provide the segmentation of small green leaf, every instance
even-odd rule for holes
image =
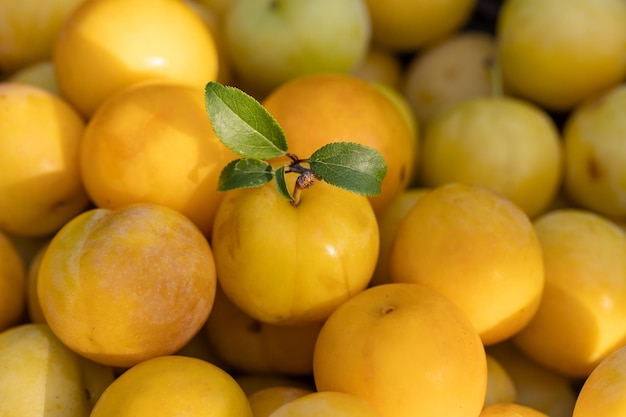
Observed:
[[[241,90],[230,86],[225,86],[216,82],[209,82],[205,89],[205,102],[207,113],[216,134],[223,143],[234,152],[245,158],[264,159],[270,159],[284,155],[287,150],[287,142],[283,130],[270,113],[255,99]]]
[[[248,188],[262,185],[270,181],[273,177],[273,170],[270,164],[264,161],[256,159],[249,159],[245,158],[235,160],[226,165],[222,171],[218,183],[218,191],[226,191],[241,188]]]
[[[374,196],[380,194],[382,181],[387,173],[387,166],[380,152],[374,148],[355,143],[342,142],[328,144],[314,152],[308,160],[311,170],[319,177],[328,183],[361,195]]]
[[[290,201],[294,201],[294,198],[286,182],[285,175],[286,171],[285,166],[280,166],[275,172],[275,185],[277,190],[281,196]]]

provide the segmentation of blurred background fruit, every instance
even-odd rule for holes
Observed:
[[[376,212],[383,209],[397,193],[408,186],[416,165],[415,157],[416,137],[412,127],[396,104],[372,85],[356,76],[334,73],[319,73],[300,77],[282,85],[266,97],[262,103],[282,127],[287,137],[290,152],[305,158],[327,143],[342,141],[359,143],[377,149],[386,161],[388,169],[382,184],[382,193],[369,199]]]
[[[530,217],[534,217],[546,210],[560,188],[563,176],[562,147],[560,134],[556,125],[547,113],[539,107],[527,101],[506,96],[469,98],[456,103],[435,118],[425,127],[420,150],[420,178],[425,187],[434,187],[455,182],[484,186],[504,196],[521,208]]]
[[[218,54],[215,42],[208,28],[196,13],[179,0],[138,0],[129,2],[117,0],[87,0],[65,21],[55,42],[53,56],[58,85],[63,96],[85,117],[90,117],[107,97],[137,82],[155,78],[167,80],[203,88],[206,83],[217,78],[218,70]]]
[[[312,376],[312,359],[314,347],[322,322],[300,325],[287,326],[264,323],[251,317],[234,305],[218,286],[215,301],[210,315],[206,323],[203,333],[215,354],[231,369],[236,373],[263,374],[269,374],[304,377]]]
[[[571,110],[576,104],[621,82],[626,75],[626,62],[623,58],[626,41],[626,3],[621,0],[505,0],[498,14],[496,31],[498,62],[501,67],[504,84],[510,93],[528,99],[549,110],[560,112]]]
[[[5,80],[5,81],[24,83],[38,87],[48,91],[56,95],[60,96],[60,92],[57,83],[54,68],[54,63],[50,60],[45,60],[22,67]]]
[[[402,221],[406,215],[419,199],[425,195],[431,189],[423,188],[407,188],[397,195],[385,209],[377,215],[377,219],[379,227],[380,240],[379,253],[378,259],[374,273],[370,282],[370,286],[391,282],[390,271],[390,258],[396,234]]]
[[[575,108],[566,121],[563,134],[564,140],[565,175],[564,184],[567,195],[580,206],[614,219],[626,219],[626,150],[626,120],[623,116],[626,105],[626,86],[622,83],[594,99],[582,103]]]
[[[27,417],[49,416],[54,417],[89,417],[90,406],[86,396],[86,386],[84,385],[79,356],[64,345],[46,324],[36,324],[28,323],[15,326],[0,332],[0,398],[0,415],[17,415]]]
[[[274,411],[270,416],[279,417],[378,417],[382,417],[368,401],[353,395],[341,392],[329,391],[318,392],[318,391],[297,398],[284,404]]]
[[[616,224],[596,213],[578,209],[561,209],[544,214],[535,220],[534,226],[542,248],[545,270],[545,285],[542,300],[537,312],[527,326],[512,338],[515,345],[528,356],[542,365],[571,378],[586,378],[606,356],[626,343],[626,281],[626,234]]]
[[[0,164],[2,171],[0,178],[0,229],[19,236],[44,236],[55,232],[64,224],[88,206],[88,198],[83,186],[78,164],[78,154],[85,123],[78,113],[63,99],[41,88],[24,84],[4,82],[0,84]]]
[[[86,191],[95,205],[102,208],[115,209],[134,203],[156,203],[175,209],[190,219],[206,236],[210,235],[217,207],[225,194],[217,190],[218,179],[223,167],[238,156],[220,142],[206,113],[202,89],[166,81],[152,81],[137,84],[107,99],[98,109],[89,121],[82,139],[80,154],[80,170]]]
[[[529,407],[513,403],[501,403],[488,406],[483,409],[478,417],[549,417],[547,414]]]
[[[43,2],[36,0],[24,0],[20,1],[2,0],[0,4],[0,78],[10,75],[23,68],[52,58],[52,52],[53,44],[57,34],[69,16],[84,0],[51,0]]]
[[[10,239],[0,230],[0,332],[19,323],[23,320],[26,307],[26,293],[27,289],[26,266],[24,261]]]
[[[399,89],[407,98],[421,125],[425,126],[435,117],[457,102],[472,98],[489,96],[492,92],[492,80],[490,74],[490,66],[495,60],[495,37],[486,31],[469,30],[457,33],[441,41],[418,53],[411,55],[402,72],[402,81]]]
[[[27,266],[27,290],[26,305],[29,321],[33,323],[46,323],[45,317],[42,311],[37,292],[37,286],[39,270],[43,256],[44,255],[49,243],[45,243],[35,254]]]
[[[476,4],[477,0],[445,0],[434,2],[426,0],[416,0],[408,2],[401,0],[391,0],[383,2],[374,0],[367,0],[372,27],[372,40],[374,44],[396,51],[415,51],[429,44],[442,39],[458,30],[466,24],[470,18]]]
[[[248,396],[253,415],[255,417],[269,417],[271,413],[284,404],[303,396],[315,392],[315,391],[307,389],[288,386],[275,386],[262,389],[255,392]]]
[[[371,38],[369,13],[365,0],[302,0],[298,1],[272,0],[238,0],[224,11],[224,36],[228,54],[238,86],[260,98],[287,81],[310,73],[327,72],[347,73],[360,64],[366,55]]]
[[[576,392],[573,380],[534,361],[518,349],[509,341],[486,347],[487,355],[497,360],[510,377],[515,387],[516,395],[516,403],[536,409],[552,417],[571,417],[576,398]]]
[[[501,363],[491,355],[487,353],[486,358],[487,360],[488,376],[487,390],[484,407],[494,404],[501,403],[514,403],[517,398],[517,390],[512,378]]]

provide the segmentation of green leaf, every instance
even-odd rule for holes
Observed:
[[[380,194],[382,181],[387,173],[387,166],[380,152],[374,148],[355,143],[345,142],[329,143],[314,152],[308,160],[311,170],[319,177],[328,183],[361,195],[374,196]]]
[[[218,191],[226,191],[241,188],[248,188],[262,185],[270,181],[273,177],[273,170],[271,165],[265,161],[245,158],[232,161],[223,168],[218,181]]]
[[[294,198],[286,182],[285,176],[286,170],[285,166],[280,166],[275,172],[275,185],[277,190],[281,196],[290,201],[294,201]]]
[[[205,89],[205,102],[207,113],[216,134],[225,146],[244,158],[269,159],[284,155],[287,150],[287,141],[282,129],[270,113],[255,99],[241,90],[230,86],[225,86],[216,82],[209,82]]]

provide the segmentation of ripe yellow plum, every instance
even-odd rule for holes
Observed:
[[[199,331],[206,320],[212,307],[216,287],[215,264],[211,249],[205,237],[191,221],[175,210],[154,204],[135,204],[114,210],[93,209],[80,214],[65,225],[52,239],[42,258],[37,279],[37,294],[44,317],[57,336],[71,349],[95,362],[118,367],[128,367],[152,357],[174,353],[184,345]]]
[[[486,32],[468,31],[463,31],[430,47],[419,54],[415,54],[409,62],[404,72],[400,90],[408,100],[419,121],[424,125],[429,123],[435,116],[443,112],[453,104],[466,99],[489,96],[492,92],[489,65],[495,58],[495,38]]]
[[[197,358],[173,355],[167,355],[149,359],[141,362],[125,371],[104,391],[89,417],[151,417],[157,415],[174,415],[182,417],[252,417],[250,406],[245,394],[233,377],[219,367]]]
[[[234,304],[251,317],[262,322],[275,324],[298,325],[323,321],[340,304],[367,287],[375,267],[379,246],[378,224],[372,207],[367,198],[320,181],[302,192],[300,204],[296,207],[277,193],[273,182],[254,188],[237,189],[227,193],[218,207],[211,240],[219,283],[224,292]],[[295,182],[293,175],[287,178],[290,189]]]
[[[89,415],[90,407],[85,392],[79,357],[62,343],[46,324],[37,324],[29,323],[16,326],[0,332],[0,396],[0,415],[7,416],[34,417],[48,416],[53,417],[85,417]]]
[[[85,117],[90,117],[105,99],[135,83],[149,79],[164,79],[201,88],[209,81],[216,79],[218,72],[218,55],[215,42],[209,30],[199,16],[180,0],[137,0],[130,2],[111,0],[89,0],[80,4],[62,26],[53,47],[53,59],[59,89],[62,95]]]
[[[318,337],[314,352],[314,379],[318,391],[339,391],[355,395],[372,404],[382,416],[404,417],[477,416],[484,405],[487,381],[487,369],[485,351],[477,331],[467,316],[447,297],[421,284],[403,283],[389,283],[371,287],[356,295],[338,307],[325,322]]]
[[[334,73],[319,73],[299,77],[280,86],[263,99],[262,103],[284,130],[289,146],[289,152],[305,159],[322,146],[332,142],[354,142],[375,148],[381,153],[388,167],[380,195],[368,198],[377,213],[382,210],[396,194],[409,185],[416,165],[416,136],[401,107],[372,84],[353,75]]]
[[[503,195],[519,206],[531,217],[535,217],[546,209],[553,200],[561,184],[563,167],[561,139],[556,124],[545,111],[529,102],[505,96],[468,99],[455,104],[428,124],[422,137],[420,169],[420,176],[425,186],[432,187],[454,182],[482,185]]]
[[[567,195],[579,205],[612,218],[626,219],[626,149],[626,123],[621,115],[626,104],[626,85],[621,84],[598,97],[580,104],[569,116],[564,127],[564,157],[565,165],[564,184]]]
[[[508,0],[503,3],[498,16],[496,34],[498,41],[498,61],[501,68],[503,82],[508,92],[525,98],[549,110],[560,112],[569,110],[582,101],[622,81],[626,75],[626,62],[623,58],[626,39],[626,3],[620,0],[581,0],[573,2],[566,0]]]
[[[41,88],[25,84],[5,82],[0,84],[0,164],[2,171],[0,178],[0,229],[19,236],[35,237],[48,235],[55,232],[65,223],[87,207],[88,198],[81,181],[78,160],[79,146],[84,131],[85,123],[78,113],[63,99]]]
[[[220,142],[213,130],[205,109],[203,89],[161,81],[143,83],[129,88],[105,101],[89,120],[80,146],[80,169],[85,188],[91,199],[99,207],[113,209],[134,203],[153,203],[165,205],[179,211],[195,223],[205,235],[209,236],[217,207],[224,194],[217,191],[218,178],[223,167],[238,156]]]
[[[214,304],[209,317],[205,325],[205,334],[210,346],[217,356],[231,368],[238,372],[251,373],[264,373],[299,376],[307,376],[312,374],[312,360],[314,344],[323,322],[315,322],[310,324],[286,326],[260,322],[245,313],[232,303],[224,293],[218,288]]]
[[[539,307],[544,283],[544,273],[541,247],[531,221],[522,210],[508,199],[484,187],[452,183],[434,188],[423,196],[405,215],[398,228],[392,246],[390,258],[391,281],[420,283],[441,293],[457,304],[471,320],[486,345],[493,344],[511,337],[527,325]]]
[[[535,220],[534,226],[541,244],[545,267],[545,288],[538,311],[526,327],[512,338],[517,347],[531,358],[545,366],[570,377],[584,378],[609,354],[626,342],[626,250],[626,234],[619,226],[598,214],[580,209],[561,209],[547,213]]]
[[[572,417],[607,417],[623,415],[626,411],[626,400],[622,394],[626,388],[626,379],[623,377],[626,372],[626,347],[620,347],[613,352],[600,362],[585,381],[577,397]]]
[[[406,52],[415,51],[429,44],[454,33],[464,25],[469,18],[477,2],[476,0],[441,0],[436,2],[425,0],[417,0],[409,2],[402,0],[389,0],[384,2],[375,0],[367,0],[368,7],[372,24],[372,37],[373,43],[387,49]]]

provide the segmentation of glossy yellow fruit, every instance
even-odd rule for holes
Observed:
[[[341,392],[326,391],[324,392],[315,392],[303,396],[286,403],[270,414],[270,417],[382,417],[370,403],[363,399],[353,395]]]
[[[396,51],[414,51],[430,43],[438,40],[453,33],[464,25],[469,18],[477,2],[476,0],[441,0],[436,2],[425,0],[416,0],[409,2],[402,0],[390,0],[386,1],[366,0],[369,10],[372,23],[372,34],[373,42],[381,47]]]
[[[603,358],[626,342],[626,235],[621,228],[607,219],[588,211],[573,209],[554,210],[538,218],[534,225],[542,247],[545,267],[545,287],[540,307],[530,323],[513,338],[516,345],[532,359],[567,376],[582,378],[587,377]]]
[[[183,215],[167,207],[151,204],[136,204],[115,210],[99,209],[90,210],[69,221],[53,238],[43,256],[39,269],[37,293],[45,319],[58,337],[70,348],[93,361],[116,367],[128,367],[152,357],[174,353],[184,345],[199,331],[206,320],[212,307],[216,287],[215,264],[208,242],[198,229]]]
[[[180,0],[85,0],[63,25],[54,45],[53,59],[60,91],[83,115],[89,117],[107,97],[137,82],[154,78],[164,79],[202,88],[208,82],[216,79],[218,71],[218,57],[215,43],[207,27],[195,13]]]
[[[549,417],[547,414],[524,405],[509,402],[507,403],[500,403],[491,405],[484,408],[478,417]]]
[[[624,80],[626,73],[626,62],[623,58],[626,41],[626,3],[620,0],[508,0],[503,3],[498,16],[496,35],[498,42],[498,58],[505,87],[511,93],[525,98],[547,109],[561,112],[569,110],[582,101]]]
[[[253,416],[256,417],[268,417],[270,414],[281,406],[287,403],[303,396],[315,392],[308,389],[290,386],[274,386],[261,389],[248,396]]]
[[[195,358],[180,356],[161,356],[144,361],[127,370],[106,389],[94,407],[90,417],[151,417],[159,415],[175,415],[181,417],[252,417],[249,403],[245,394],[241,388],[231,376],[220,368],[208,362]]]
[[[16,324],[22,320],[26,309],[26,299],[27,287],[26,268],[20,255],[10,239],[0,230],[0,331],[4,330]]]
[[[254,188],[239,189],[228,192],[220,204],[215,219],[211,241],[216,264],[217,276],[224,292],[234,304],[251,317],[265,323],[299,325],[323,321],[339,305],[365,288],[369,282],[375,267],[379,246],[378,226],[374,212],[367,198],[319,181],[310,188],[303,191],[300,204],[295,208],[277,192],[273,182]],[[296,176],[289,174],[287,180],[291,190]]]
[[[85,124],[79,114],[62,99],[40,88],[20,83],[0,83],[0,164],[2,171],[0,178],[0,229],[22,236],[43,236],[53,233],[87,206],[88,200],[82,184],[78,164],[79,146]]]
[[[302,158],[307,158],[315,151],[327,143],[341,141],[358,143],[375,148],[381,153],[388,167],[387,173],[382,183],[382,193],[378,196],[369,198],[376,212],[383,209],[395,195],[408,186],[415,168],[416,142],[415,133],[406,121],[406,116],[395,103],[371,84],[355,76],[343,74],[315,74],[300,77],[282,85],[267,96],[262,103],[276,119],[285,132],[290,152]]]
[[[372,404],[382,416],[407,417],[449,417],[478,415],[484,403],[487,383],[487,369],[485,353],[480,337],[467,316],[448,298],[420,284],[394,283],[380,285],[366,289],[338,307],[325,322],[318,337],[314,353],[314,379],[318,391],[339,391],[355,395]]]
[[[525,327],[537,311],[544,286],[544,273],[541,247],[532,224],[523,211],[509,200],[483,187],[458,184],[448,184],[433,189],[422,197],[405,215],[397,230],[391,251],[390,260],[391,281],[420,283],[441,293],[457,304],[471,320],[486,345],[507,339]]]
[[[622,394],[626,389],[626,379],[623,377],[626,372],[626,347],[622,347],[617,349],[596,366],[590,375],[585,381],[577,398],[573,414],[573,417],[610,417],[624,415],[626,412],[626,398]]]
[[[205,326],[205,336],[216,355],[230,367],[241,373],[263,373],[298,376],[309,376],[312,372],[312,360],[314,345],[322,323],[318,322],[301,325],[284,326],[261,322],[251,317],[234,305],[222,291],[218,289],[212,310]]]
[[[102,105],[89,121],[82,140],[80,151],[80,169],[87,192],[98,207],[113,209],[134,203],[154,203],[164,205],[179,211],[195,223],[205,235],[209,236],[217,207],[225,194],[217,191],[218,178],[224,166],[238,156],[224,146],[215,134],[205,108],[203,89],[167,82],[151,82],[132,87],[112,97]]]
[[[400,89],[407,99],[420,122],[426,124],[436,116],[457,102],[471,98],[488,96],[491,92],[491,81],[489,73],[489,61],[495,59],[495,38],[486,32],[470,31],[463,31],[434,45],[411,58],[403,74],[403,81]]]
[[[65,346],[54,334],[46,324],[24,324],[0,332],[0,399],[0,415],[5,416],[36,417],[88,417],[90,409],[83,382],[79,357]]]
[[[579,205],[612,218],[626,219],[626,149],[626,122],[621,114],[626,103],[626,85],[619,85],[596,98],[580,105],[571,113],[564,126],[564,153],[565,169],[564,184],[567,195]]]
[[[453,182],[481,185],[502,194],[523,209],[531,218],[545,211],[554,198],[561,184],[562,174],[562,153],[560,135],[555,123],[544,110],[526,101],[503,96],[468,99],[457,103],[429,123],[422,137],[420,169],[422,182],[426,186],[433,187]]]

